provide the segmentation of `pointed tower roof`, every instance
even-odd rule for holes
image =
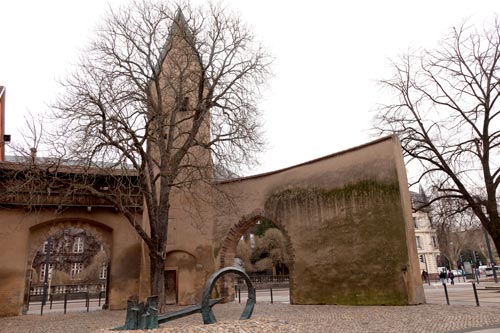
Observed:
[[[159,60],[155,67],[154,74],[157,75],[161,72],[161,68],[168,54],[172,47],[172,43],[175,36],[182,36],[186,40],[190,42],[194,42],[194,37],[190,29],[186,19],[183,12],[179,6],[170,28],[169,34],[165,43],[160,53]]]

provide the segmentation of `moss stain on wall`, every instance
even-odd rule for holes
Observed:
[[[404,269],[409,263],[406,242],[405,225],[401,203],[398,183],[380,183],[372,181],[363,181],[335,189],[303,188],[288,189],[272,194],[266,202],[266,210],[273,217],[285,221],[295,252],[292,293],[294,304],[383,304],[398,305],[409,304],[404,281]]]

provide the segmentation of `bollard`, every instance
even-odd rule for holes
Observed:
[[[445,293],[447,304],[448,305],[450,305],[449,298],[447,290],[447,287],[445,283],[443,283],[443,285]]]
[[[474,282],[472,282],[472,285],[477,306],[480,306],[478,296],[476,287]]]
[[[241,290],[238,286],[238,297],[239,301],[237,302],[241,303]]]
[[[271,304],[273,304],[273,291],[271,286],[270,289],[270,294],[271,300]]]
[[[64,314],[66,314],[67,306],[67,295],[69,294],[65,293],[64,296]]]
[[[87,312],[89,312],[89,302],[90,304],[89,297],[89,293],[87,290],[86,295],[86,302]]]
[[[50,304],[50,310],[52,310],[53,300],[53,295],[51,294],[49,294]]]

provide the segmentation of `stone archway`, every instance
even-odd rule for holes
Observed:
[[[243,235],[260,220],[265,219],[271,221],[282,233],[285,238],[287,246],[286,250],[290,258],[290,262],[288,266],[290,274],[289,273],[290,283],[290,291],[293,287],[292,278],[293,277],[294,255],[294,249],[287,229],[284,223],[280,219],[269,217],[271,216],[264,211],[256,211],[249,215],[245,216],[237,223],[230,228],[222,243],[222,246],[220,254],[220,268],[222,268],[233,265],[236,253],[236,250],[238,243]],[[227,278],[223,278],[222,296],[228,296],[230,288]]]
[[[257,211],[240,219],[240,221],[231,227],[223,241],[219,260],[221,268],[233,265],[237,244],[244,233],[251,227],[256,224],[259,219],[266,219],[272,221],[284,235],[287,241],[287,250],[291,258],[291,269],[293,269],[293,263],[294,253],[291,241],[286,227],[281,220],[277,219],[271,217],[263,211]]]
[[[111,263],[112,234],[113,229],[103,224],[90,219],[74,218],[61,218],[50,220],[34,226],[29,229],[29,237],[27,255],[25,282],[24,301],[23,308],[27,310],[28,294],[30,290],[30,284],[32,268],[34,259],[38,250],[43,247],[45,242],[49,237],[62,234],[66,229],[78,229],[82,230],[87,234],[91,236],[101,245],[106,255],[108,263],[107,266],[107,285],[109,285],[109,271]],[[105,304],[109,304],[109,293],[107,291]]]

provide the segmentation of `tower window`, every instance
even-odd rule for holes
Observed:
[[[181,102],[179,107],[179,111],[184,112],[188,110],[189,101],[189,97],[184,97]]]

